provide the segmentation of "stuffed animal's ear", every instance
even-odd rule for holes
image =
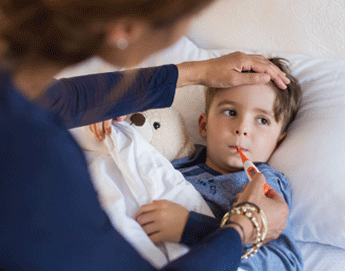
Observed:
[[[148,110],[139,114],[135,114],[130,118],[132,126],[153,146],[164,156],[170,161],[171,161],[190,156],[196,150],[192,140],[188,134],[186,124],[181,114],[176,110],[172,108],[163,108],[161,109],[154,109]],[[138,116],[143,115],[144,117]]]

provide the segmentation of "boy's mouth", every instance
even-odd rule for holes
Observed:
[[[240,146],[236,145],[232,145],[228,147],[231,147],[229,148],[236,150],[236,152],[238,148],[242,150],[244,152],[246,152],[248,150]]]

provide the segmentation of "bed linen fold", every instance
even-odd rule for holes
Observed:
[[[182,205],[189,210],[213,216],[212,212],[202,197],[189,182],[185,180],[181,173],[174,169],[169,161],[151,145],[134,129],[127,122],[113,122],[111,134],[106,136],[105,140],[98,142],[87,126],[70,130],[86,154],[87,159],[94,186],[98,194],[100,203],[110,219],[114,227],[138,250],[141,255],[158,268],[163,266],[172,260],[182,255],[188,251],[187,247],[181,244],[171,243],[165,243],[159,246],[154,245],[134,218],[136,213],[143,204],[150,203],[154,200],[166,199]],[[166,142],[166,144],[173,144],[173,142]]]

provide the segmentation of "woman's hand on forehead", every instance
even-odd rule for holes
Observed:
[[[198,84],[216,88],[228,88],[240,85],[264,84],[272,81],[280,88],[285,89],[290,82],[285,73],[281,70],[269,60],[260,55],[248,55],[241,52],[236,52],[223,56],[203,61],[193,62],[188,62],[177,65],[179,69],[179,79],[177,83],[177,87],[189,85]],[[253,71],[253,73],[244,73],[244,71]]]

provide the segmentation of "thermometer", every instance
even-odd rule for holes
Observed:
[[[247,158],[239,147],[237,147],[237,151],[238,151],[241,157],[243,163],[244,169],[248,177],[249,181],[251,181],[255,174],[260,172],[254,164]],[[271,188],[270,187],[267,183],[265,183],[263,188],[265,196],[266,195],[267,195]]]

